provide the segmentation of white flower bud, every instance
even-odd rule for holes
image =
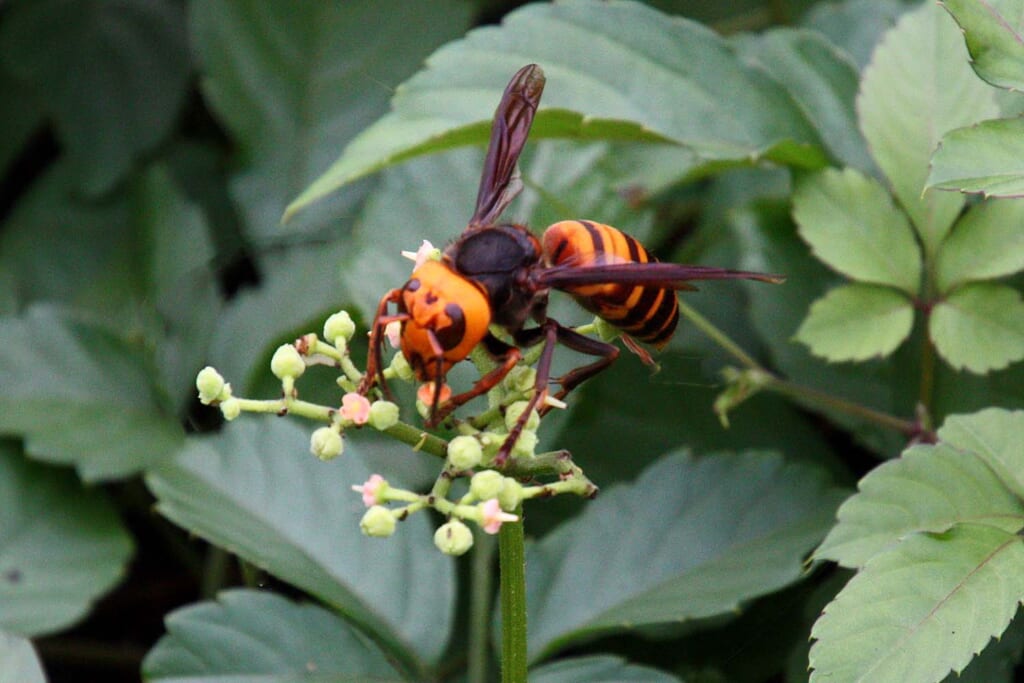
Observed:
[[[457,436],[450,441],[447,450],[447,457],[452,466],[460,470],[469,470],[479,465],[482,459],[483,451],[480,443],[475,437],[466,435]]]
[[[286,377],[298,378],[302,375],[306,368],[305,362],[293,344],[283,344],[275,352],[271,361],[271,369],[274,375],[279,379],[283,379]]]
[[[389,509],[383,506],[378,505],[374,505],[367,510],[360,522],[360,527],[362,531],[366,536],[375,537],[388,537],[394,533],[396,525],[395,517]]]
[[[340,338],[346,341],[351,339],[355,332],[356,326],[348,312],[344,311],[340,311],[330,316],[324,323],[323,338],[332,344],[338,344],[337,340]]]
[[[465,524],[458,520],[451,520],[438,528],[434,535],[435,546],[442,552],[449,555],[458,556],[468,551],[473,546],[473,537],[472,532]]]
[[[196,386],[201,403],[208,405],[216,401],[223,400],[229,396],[225,394],[225,388],[229,386],[217,370],[211,366],[207,366],[198,373],[196,379]]]
[[[310,452],[322,460],[329,460],[338,456],[343,452],[344,446],[343,440],[340,434],[330,427],[324,427],[316,429],[312,434],[310,440]]]

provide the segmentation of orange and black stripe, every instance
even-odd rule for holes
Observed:
[[[636,339],[659,348],[667,343],[677,326],[679,316],[677,300],[674,289],[648,285],[632,285],[610,282],[602,284],[568,285],[563,289],[573,295],[581,306],[601,317]],[[543,247],[550,266],[568,266],[585,268],[589,265],[624,263],[642,264],[657,261],[637,240],[611,226],[584,220],[565,220],[548,227],[543,238]]]

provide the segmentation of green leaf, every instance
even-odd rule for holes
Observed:
[[[185,98],[190,70],[183,12],[177,4],[161,0],[141,2],[137,0],[41,0],[13,4],[5,15],[0,36],[0,60],[9,72],[26,83],[54,123],[83,189],[93,196],[109,190],[129,171],[133,163],[160,143],[170,132]]]
[[[1019,292],[1005,285],[989,283],[972,283],[957,289],[934,307],[929,318],[929,333],[938,353],[954,368],[980,373],[1001,369],[1012,363],[1024,358],[1024,303]]]
[[[19,636],[6,633],[0,630],[0,681],[7,681],[21,683],[46,683],[46,678],[40,661],[30,641]]]
[[[0,629],[33,637],[66,628],[83,617],[97,600],[122,578],[133,550],[131,538],[122,526],[115,511],[101,491],[84,487],[70,472],[45,467],[27,460],[8,443],[0,445]],[[0,653],[0,672],[6,659]]]
[[[942,5],[954,18],[963,30],[973,69],[982,79],[995,86],[1019,91],[1024,89],[1024,17],[1018,0],[987,0],[983,2],[968,0],[944,0]]]
[[[213,248],[206,222],[199,208],[187,201],[162,166],[152,166],[136,176],[132,204],[132,221],[140,248],[134,255],[133,263],[139,274],[141,295],[145,297],[138,316],[152,316],[142,324],[147,338],[152,341],[155,362],[160,384],[174,401],[176,412],[183,412],[194,397],[196,371],[203,366],[211,336],[219,322],[221,303],[217,282],[212,271]]]
[[[370,474],[356,444],[348,443],[343,457],[326,464],[309,455],[309,430],[285,422],[262,419],[238,420],[217,437],[191,439],[175,462],[149,472],[145,481],[158,499],[158,510],[176,523],[336,607],[409,669],[422,673],[423,661],[434,662],[443,653],[451,625],[455,599],[452,561],[434,549],[429,518],[419,514],[405,522],[392,539],[376,539],[363,536],[358,526],[364,506],[349,487],[364,482]]]
[[[805,319],[809,308],[815,300],[841,281],[813,256],[792,222],[790,202],[786,201],[766,202],[729,213],[729,225],[737,237],[743,258],[736,266],[748,270],[785,273],[789,279],[783,286],[769,288],[746,285],[744,289],[750,304],[751,321],[770,351],[771,364],[793,381],[829,394],[839,396],[890,414],[910,416],[918,399],[916,391],[917,375],[913,357],[908,362],[896,355],[887,359],[855,364],[830,363],[813,354],[808,346],[793,343],[793,336]],[[807,400],[800,403],[805,410],[823,414],[831,421],[842,426],[875,452],[891,457],[905,447],[905,437],[888,428],[828,408],[819,401]],[[798,281],[802,286],[791,286]]]
[[[591,683],[677,683],[681,680],[667,673],[651,668],[629,663],[621,658],[608,655],[595,655],[562,660],[531,669],[530,678],[531,683],[577,683],[582,680]]]
[[[487,140],[492,115],[508,78],[522,65],[534,60],[544,68],[548,79],[543,106],[533,128],[534,139],[549,137],[672,142],[693,148],[707,161],[749,162],[761,158],[810,167],[824,164],[816,135],[788,94],[757,71],[742,64],[724,41],[703,26],[675,17],[671,18],[638,3],[571,0],[560,4],[533,4],[507,15],[502,26],[478,29],[430,56],[427,69],[399,87],[390,113],[356,138],[327,172],[287,207],[286,218],[350,181],[415,156],[461,145],[482,144]]]
[[[865,70],[857,103],[862,130],[875,159],[916,228],[927,254],[933,254],[964,204],[961,196],[924,191],[929,161],[944,132],[995,115],[996,111],[991,88],[977,79],[969,66],[961,34],[950,17],[933,3],[928,2],[903,16],[895,28],[888,32],[874,53],[871,64]]]
[[[644,471],[635,483],[606,490],[580,514],[527,550],[527,598],[531,658],[538,659],[568,645],[606,634],[644,626],[669,624],[736,611],[743,601],[781,588],[802,576],[802,557],[829,526],[838,496],[819,467],[788,463],[775,454],[753,453],[708,456],[700,459],[679,455],[662,459]]]
[[[69,163],[57,161],[27,191],[4,224],[4,230],[0,238],[0,269],[14,274],[19,296],[24,307],[36,301],[58,301],[83,309],[123,326],[129,324],[123,312],[137,305],[137,290],[141,289],[132,262],[137,240],[131,219],[130,206],[126,193],[116,193],[102,202],[90,201],[82,197],[78,189],[76,171]],[[59,244],[61,249],[43,249],[39,245]]]
[[[965,444],[965,438],[946,442],[949,431],[940,432],[943,443],[910,447],[900,458],[886,462],[873,470],[858,483],[859,491],[838,509],[838,523],[815,552],[816,557],[833,560],[846,567],[858,568],[912,534],[919,532],[943,532],[960,522],[984,523],[1000,527],[1011,533],[1024,526],[1024,502],[1009,490],[1006,482]],[[1024,438],[1024,430],[1016,429],[1016,438]]]
[[[987,197],[1024,197],[1024,118],[994,119],[951,131],[944,136],[932,160],[931,170],[927,180],[927,186],[945,190],[955,190],[968,193],[980,193]]]
[[[4,135],[0,137],[0,174],[6,176],[10,165],[22,151],[31,134],[42,125],[43,121],[39,107],[32,99],[26,87],[15,79],[5,70],[0,67],[0,101],[4,102],[4,106],[0,108],[0,130],[4,130]]]
[[[198,683],[229,680],[275,683],[366,681],[403,681],[378,648],[367,638],[331,612],[312,604],[297,604],[272,593],[250,590],[231,590],[220,594],[215,602],[203,602],[174,611],[166,617],[167,633],[150,651],[142,665],[143,677],[151,683],[188,681]]]
[[[821,33],[834,45],[845,50],[854,60],[861,69],[869,62],[871,54],[882,35],[894,25],[902,13],[906,12],[906,5],[896,0],[846,0],[840,3],[816,3],[809,8],[803,22],[806,27]]]
[[[938,432],[939,438],[961,450],[975,454],[987,464],[999,477],[1004,485],[1024,500],[1024,452],[1019,448],[1024,436],[1024,411],[1007,411],[1002,409],[992,408],[969,415],[955,415],[948,418]]]
[[[814,354],[832,361],[850,361],[863,360],[876,356],[883,357],[892,353],[910,334],[913,322],[914,310],[911,302],[902,294],[888,287],[865,284],[852,284],[835,288],[814,303],[794,338],[808,346]]]
[[[280,240],[280,217],[288,201],[324,171],[348,141],[386,111],[393,85],[410,76],[431,50],[462,33],[469,24],[471,4],[452,0],[428,3],[410,3],[399,0],[351,0],[341,3],[309,1],[281,3],[273,0],[205,0],[191,3],[190,25],[204,76],[202,87],[207,100],[238,145],[244,168],[232,181],[233,194],[245,216],[247,233],[261,240]],[[350,211],[368,188],[362,187],[345,192],[289,226],[289,230],[337,230],[338,217]]]
[[[742,34],[734,40],[745,56],[752,60],[784,86],[804,112],[833,158],[845,165],[868,171],[875,167],[867,149],[866,144],[857,127],[854,103],[859,83],[859,73],[852,59],[819,34],[805,30],[775,29],[758,35]]]
[[[1017,683],[1016,667],[1020,663],[1024,649],[1024,620],[1019,611],[1008,628],[996,641],[991,643],[977,656],[973,659],[966,669],[958,674],[950,673],[942,683]]]
[[[39,305],[31,307],[24,316],[0,318],[0,376],[4,376],[4,391],[0,396],[0,431],[24,436],[26,452],[44,461],[73,464],[85,480],[121,478],[164,459],[180,446],[184,434],[177,418],[169,414],[153,386],[152,369],[140,350],[101,327],[84,321],[54,307]]]
[[[1024,201],[1006,200],[989,200],[971,207],[955,226],[944,242],[938,254],[936,266],[936,284],[941,292],[946,292],[967,281],[997,278],[1024,270],[1024,232],[1021,228],[1024,223]]]
[[[848,583],[815,624],[811,634],[816,640],[810,651],[811,681],[861,681],[907,683],[939,681],[951,670],[959,673],[992,637],[998,637],[1008,625],[1024,593],[1024,545],[1018,535],[984,524],[959,524],[942,534],[915,534],[874,558]]]
[[[810,245],[816,256],[835,269],[851,278],[870,283],[895,286],[913,297],[919,292],[921,273],[921,255],[912,229],[903,212],[894,205],[888,192],[873,179],[848,168],[843,170],[828,169],[808,177],[799,183],[793,196],[793,215],[800,229],[800,234]]]

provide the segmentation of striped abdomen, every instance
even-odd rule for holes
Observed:
[[[647,285],[633,285],[610,282],[605,284],[569,285],[561,288],[574,296],[580,305],[616,326],[634,338],[659,348],[668,342],[678,323],[678,306],[674,289]],[[589,265],[624,263],[642,264],[656,261],[638,241],[613,227],[589,221],[569,220],[553,224],[546,230],[542,239],[543,250],[549,266],[568,266],[585,268]]]

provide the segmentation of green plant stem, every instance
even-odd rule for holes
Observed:
[[[467,680],[471,683],[487,683],[489,678],[491,620],[493,603],[493,575],[492,564],[496,545],[493,536],[476,530],[472,558],[468,647]]]
[[[763,367],[728,336],[702,315],[680,300],[680,312],[697,327],[749,370],[758,375],[757,386],[818,406],[824,407],[876,423],[896,430],[909,436],[917,436],[922,434],[922,426],[913,421],[899,418],[778,377]]]
[[[500,600],[502,629],[501,640],[502,644],[501,673],[502,683],[521,683],[527,680],[527,630],[525,552],[522,504],[514,512],[520,517],[520,522],[503,524],[499,532]]]
[[[831,395],[805,386],[796,384],[770,375],[768,380],[764,383],[764,388],[802,401],[820,408],[827,408],[875,423],[893,429],[909,436],[918,436],[921,432],[921,427],[913,421],[899,418]]]
[[[680,300],[679,305],[680,313],[693,324],[745,367],[749,369],[765,371],[760,364],[729,337],[701,314],[691,307]]]

